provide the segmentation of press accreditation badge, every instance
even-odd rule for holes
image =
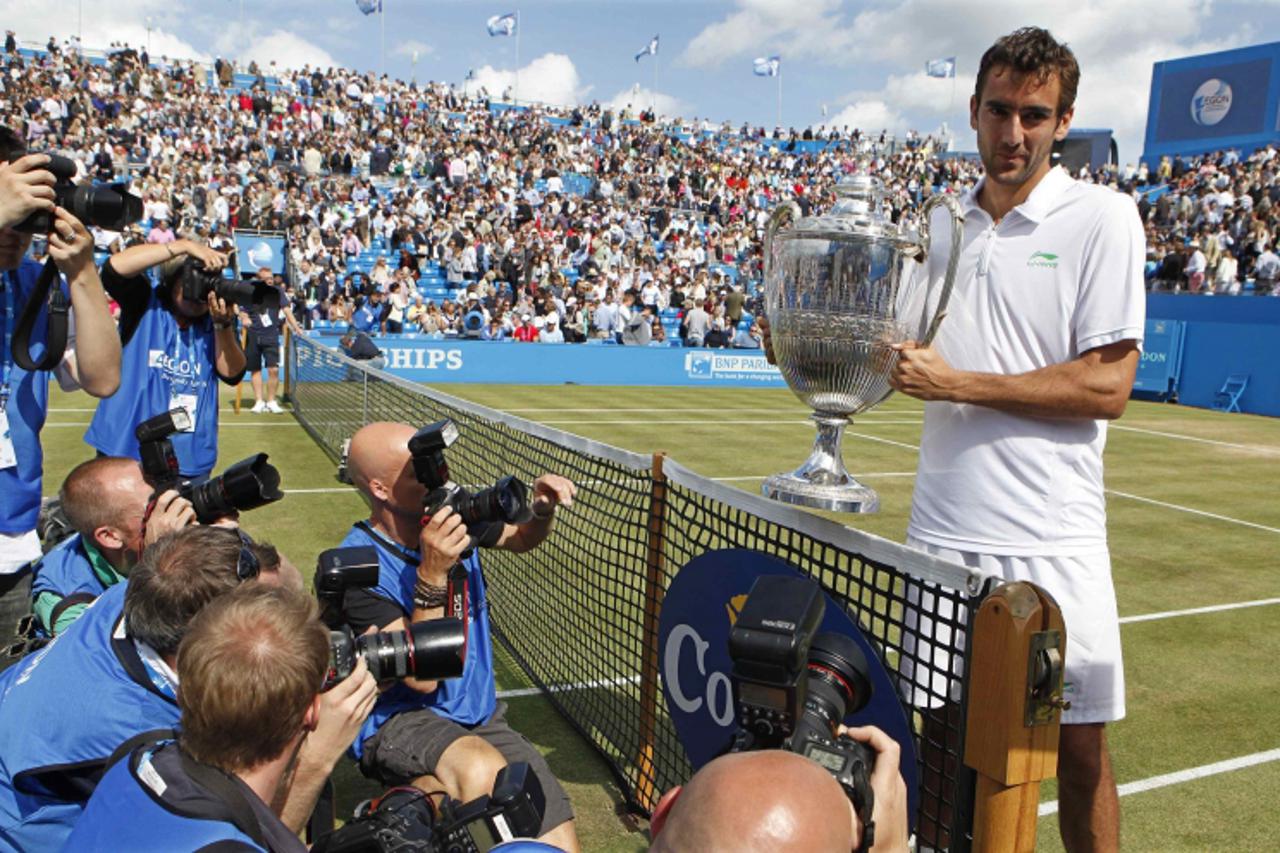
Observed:
[[[198,396],[194,394],[182,394],[174,392],[171,396],[169,407],[171,410],[175,408],[181,408],[185,410],[189,416],[189,427],[179,431],[191,433],[196,430],[197,416]]]
[[[0,469],[15,467],[17,463],[17,458],[8,421],[7,412],[0,408]]]

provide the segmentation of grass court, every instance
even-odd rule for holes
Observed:
[[[1129,716],[1108,729],[1122,800],[1122,839],[1126,851],[1264,850],[1275,843],[1268,819],[1280,798],[1280,717],[1274,700],[1280,693],[1280,501],[1280,420],[1135,401],[1110,431],[1106,456],[1109,536],[1122,625]],[[447,385],[448,393],[642,454],[662,450],[699,473],[754,493],[764,477],[803,462],[813,435],[806,409],[785,389],[704,389],[625,387]],[[264,450],[280,470],[287,499],[244,516],[246,530],[277,545],[309,578],[318,552],[336,545],[365,508],[355,492],[335,481],[333,463],[290,415],[232,413],[232,392],[224,391],[218,468]],[[601,761],[506,658],[498,660],[498,689],[509,706],[508,719],[542,750],[574,800],[581,840],[588,851],[645,850],[644,823],[619,816],[617,784]],[[850,426],[844,442],[846,465],[880,493],[882,511],[872,516],[836,516],[845,523],[900,542],[905,536],[923,405],[897,394]],[[69,469],[93,453],[81,439],[94,410],[91,397],[54,392],[44,435],[46,493],[54,492]],[[336,778],[341,812],[377,790],[346,763]],[[1054,784],[1043,786],[1038,850],[1058,851]]]

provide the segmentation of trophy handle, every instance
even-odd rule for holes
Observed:
[[[802,210],[795,201],[787,200],[779,204],[769,218],[766,226],[765,237],[765,257],[766,263],[771,263],[773,241],[777,233],[785,223],[793,223],[803,217]]]
[[[945,316],[957,269],[963,235],[964,214],[954,195],[946,194],[935,194],[930,197],[923,206],[919,231],[925,249],[918,259],[922,264],[932,250],[932,241],[929,223],[933,210],[940,205],[946,206],[951,216],[951,247],[945,277],[935,313],[920,344],[927,347],[935,336],[942,320]]]

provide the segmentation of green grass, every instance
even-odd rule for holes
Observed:
[[[1106,458],[1110,541],[1121,616],[1280,597],[1280,502],[1273,495],[1280,478],[1280,420],[1136,402],[1110,434]],[[1113,757],[1121,784],[1279,747],[1274,699],[1280,692],[1280,633],[1275,630],[1280,607],[1262,607],[1124,625],[1128,717],[1110,728]],[[443,391],[643,454],[661,450],[695,471],[756,492],[761,477],[799,465],[813,436],[805,411],[787,390],[448,386]],[[1271,843],[1265,820],[1280,799],[1280,763],[1273,763],[1128,796],[1122,800],[1124,845],[1127,850],[1259,849]],[[587,850],[644,850],[643,825],[619,816],[617,783],[591,748],[538,696],[510,698],[509,719],[545,753],[575,802],[581,837]],[[916,457],[911,446],[919,441],[921,406],[896,396],[849,429],[880,441],[849,435],[844,442],[846,463],[880,493],[882,509],[876,516],[839,516],[844,523],[899,541],[905,536]],[[278,545],[308,576],[318,552],[335,545],[364,508],[353,492],[299,493],[245,516],[246,528]],[[331,460],[286,416],[223,413],[219,467],[261,450],[281,469],[286,490],[336,488]],[[92,400],[56,392],[46,433],[46,491],[53,491],[70,467],[92,454],[81,440]],[[348,766],[338,776],[340,805],[348,806],[376,790]],[[498,667],[499,690],[526,687],[529,680],[501,654]],[[1061,850],[1053,816],[1040,820],[1040,851]],[[1248,524],[1203,516],[1127,497],[1116,492],[1213,513]],[[1170,433],[1220,444],[1161,436],[1136,430]],[[1051,782],[1041,792],[1046,801],[1057,795]]]

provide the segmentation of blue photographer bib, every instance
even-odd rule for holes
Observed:
[[[194,319],[184,329],[161,301],[156,287],[152,289],[149,304],[129,342],[123,347],[120,389],[112,396],[100,402],[84,441],[106,455],[141,458],[134,432],[136,424],[176,407],[186,408],[194,421],[192,430],[170,436],[183,477],[207,476],[216,465],[219,379],[214,366],[216,354],[212,322],[207,316]]]
[[[17,269],[2,273],[3,292],[0,296],[3,350],[0,354],[0,409],[4,412],[0,427],[8,436],[0,435],[0,442],[8,441],[13,464],[0,464],[0,534],[22,534],[35,529],[41,501],[43,455],[39,435],[47,416],[50,373],[45,371],[28,372],[12,361],[12,342],[17,320],[41,273],[41,265],[25,257]],[[30,337],[32,355],[37,361],[43,357],[47,333],[47,311],[40,311]]]
[[[0,753],[0,849],[61,850],[109,758],[124,741],[144,732],[175,727],[180,713],[171,691],[153,683],[154,677],[133,651],[132,640],[113,636],[121,620],[127,582],[107,589],[66,631],[46,647],[6,670],[0,678],[0,732],[21,733],[21,737],[7,737]]]
[[[470,726],[489,720],[496,708],[496,698],[488,606],[478,549],[464,562],[468,572],[470,605],[465,668],[461,678],[441,680],[436,690],[428,695],[399,684],[382,693],[352,747],[352,751],[357,760],[363,753],[363,743],[396,713],[422,708],[428,708],[459,724]],[[410,615],[413,609],[412,601],[419,558],[417,552],[399,548],[360,527],[353,527],[339,547],[374,546],[379,554],[379,582],[372,592],[398,604]]]

